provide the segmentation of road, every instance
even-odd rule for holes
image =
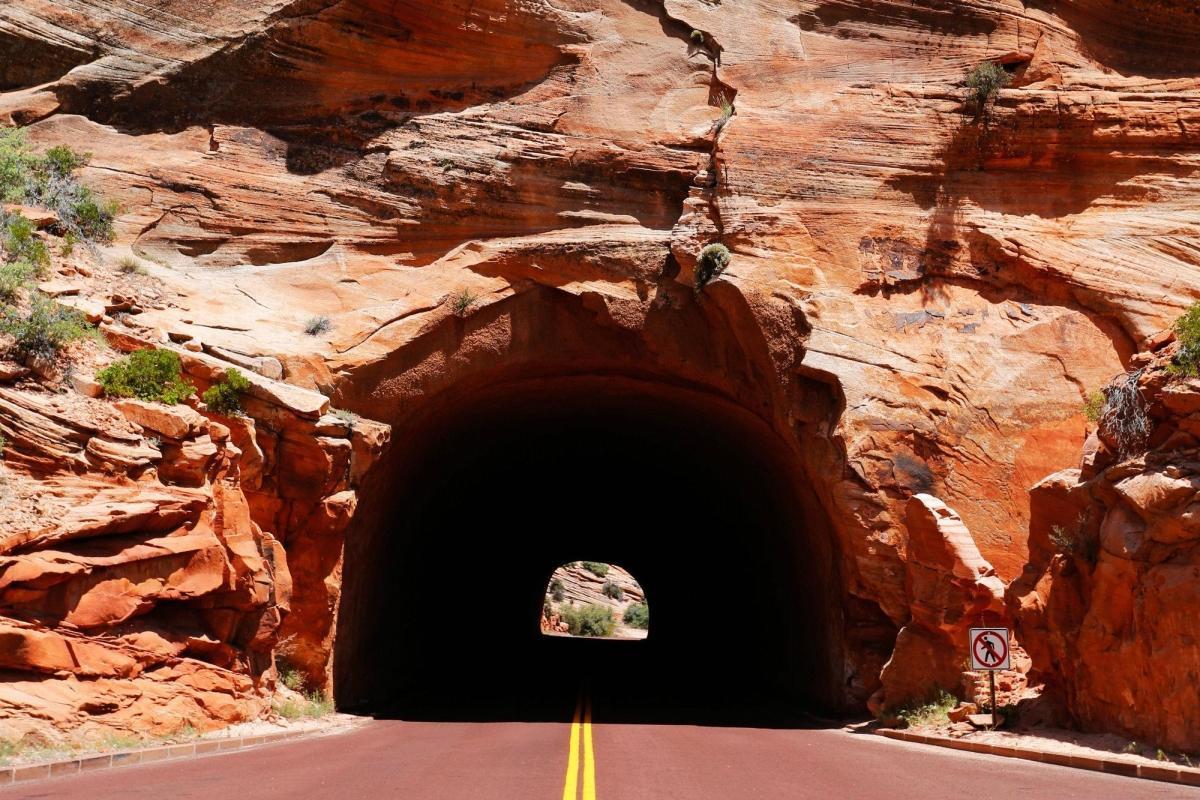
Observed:
[[[833,727],[766,727],[607,721],[602,701],[593,710],[583,701],[557,721],[448,721],[374,720],[347,733],[186,760],[129,767],[0,789],[0,798],[126,800],[131,797],[175,800],[253,797],[257,800],[343,800],[347,798],[427,800],[720,800],[831,798],[986,798],[990,800],[1200,798],[1200,791],[1171,785],[903,743]]]

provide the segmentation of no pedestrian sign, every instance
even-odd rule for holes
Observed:
[[[969,632],[971,670],[1005,670],[1010,668],[1009,630],[1005,628],[971,628]]]

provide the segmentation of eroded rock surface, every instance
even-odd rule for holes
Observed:
[[[249,418],[157,450],[125,422],[87,434],[40,408],[45,399],[0,395],[14,462],[40,483],[76,494],[98,469],[125,474],[86,496],[79,521],[22,523],[2,535],[51,550],[83,529],[159,538],[214,514],[217,484],[244,495],[252,525],[237,523],[238,535],[282,543],[295,586],[284,633],[297,636],[299,660],[315,678],[327,672],[343,532],[353,523],[356,485],[386,440],[382,425],[412,425],[445,397],[519,375],[609,371],[701,387],[761,415],[791,447],[833,525],[846,611],[846,707],[860,707],[878,690],[898,632],[941,628],[919,618],[974,606],[939,558],[925,563],[907,511],[913,495],[932,494],[957,511],[998,580],[1014,581],[1030,559],[1030,486],[1075,462],[1087,431],[1080,405],[1200,293],[1200,231],[1194,211],[1200,182],[1200,15],[1191,5],[1163,0],[1065,2],[828,0],[720,4],[697,0],[453,0],[436,4],[366,0],[127,4],[15,0],[0,9],[0,117],[28,125],[38,144],[70,143],[95,153],[86,178],[122,203],[117,242],[150,260],[159,295],[109,339],[178,343],[202,383],[229,362],[258,368]],[[964,108],[964,71],[993,58],[1014,75],[984,120]],[[1133,714],[1149,729],[1197,748],[1142,705],[1118,712],[1098,688],[1081,685],[1076,711],[1099,724]],[[699,247],[715,240],[733,250],[732,266],[701,294],[690,288]],[[106,588],[114,609],[149,604],[174,589],[169,581],[153,589]],[[232,661],[270,652],[269,635],[233,642],[232,622],[216,640],[235,647]],[[365,418],[352,434],[325,413],[325,394]],[[44,570],[98,569],[83,557],[45,556]],[[225,529],[212,524],[212,552],[233,563]],[[303,336],[306,319],[329,316],[331,332]],[[83,294],[112,314],[132,300]],[[954,657],[943,638],[929,638],[931,659]],[[192,515],[146,528],[119,520],[161,518]],[[183,486],[132,477],[152,469]],[[142,491],[164,496],[138,511]]]

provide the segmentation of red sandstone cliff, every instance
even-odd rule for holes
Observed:
[[[109,640],[155,631],[154,607],[197,608],[210,618],[190,643],[177,626],[152,663],[219,674],[225,696],[248,692],[268,660],[279,612],[313,678],[328,674],[342,536],[354,518],[355,488],[387,436],[370,419],[400,428],[426,416],[438,401],[513,376],[587,369],[703,388],[760,415],[787,444],[831,525],[845,610],[846,706],[899,703],[879,677],[919,673],[928,652],[895,648],[897,631],[921,629],[922,596],[906,510],[914,494],[935,495],[959,513],[981,556],[1008,583],[1047,558],[1034,484],[1076,462],[1087,431],[1081,400],[1112,377],[1200,293],[1197,156],[1200,147],[1200,11],[1173,0],[811,0],[755,3],[592,0],[389,2],[361,0],[128,4],[18,0],[0,9],[0,117],[28,126],[38,144],[70,143],[95,153],[85,178],[122,203],[117,242],[148,259],[165,298],[109,332],[117,342],[173,342],[196,353],[188,369],[202,383],[231,362],[259,370],[249,421],[196,423],[161,457],[147,449],[144,420],[81,427],[31,389],[0,397],[14,480],[31,496],[61,494],[82,521],[7,522],[3,533],[27,544],[4,551],[21,580],[3,597],[18,641],[70,635],[99,648],[120,692],[146,684],[147,667]],[[1031,651],[1037,667],[1061,670],[1074,716],[1197,749],[1197,732],[1071,671],[1075,633]],[[1092,649],[1122,642],[1186,672],[1196,617],[1177,611],[1084,628]],[[90,504],[144,515],[112,531],[142,537],[103,566],[60,548],[79,529],[95,531]],[[986,59],[1002,60],[1014,75],[984,125],[964,112],[963,72]],[[1142,596],[1146,586],[1180,586],[1161,566],[1101,559],[1102,597]],[[698,299],[689,287],[698,249],[713,240],[733,250],[732,267]],[[9,666],[75,686],[81,678],[22,644]],[[183,590],[166,573],[132,592],[129,562],[187,561]],[[1039,591],[1088,592],[1055,561]],[[137,551],[172,531],[194,539],[185,554]],[[191,493],[162,481],[164,465],[184,459]],[[329,315],[334,331],[315,339],[298,333],[311,315]],[[326,414],[327,396],[364,418],[352,428]],[[294,587],[288,602],[281,568],[268,565],[281,544]],[[100,619],[77,610],[84,597],[105,598]],[[941,662],[953,661],[954,646],[929,638]],[[1151,663],[1130,658],[1126,687]],[[82,720],[99,707],[76,702],[70,712]],[[103,624],[73,631],[72,613]],[[45,594],[61,578],[71,602]],[[49,700],[38,697],[11,713],[18,718]],[[1173,632],[1160,644],[1152,620]]]

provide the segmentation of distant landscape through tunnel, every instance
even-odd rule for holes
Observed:
[[[341,708],[466,718],[488,714],[535,716],[585,685],[627,699],[645,715],[666,704],[700,718],[725,708],[836,709],[841,699],[841,589],[828,522],[784,442],[765,423],[725,400],[652,382],[608,377],[518,381],[437,404],[437,411],[399,431],[389,462],[374,474],[378,483],[348,540],[334,670],[336,699]],[[625,566],[653,598],[654,635],[636,646],[613,646],[607,642],[542,636],[532,622],[541,612],[549,573],[580,555]]]

